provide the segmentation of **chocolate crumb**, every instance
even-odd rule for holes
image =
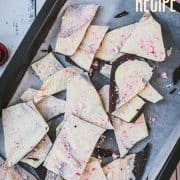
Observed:
[[[97,148],[96,148],[94,152],[96,154],[97,154],[102,157],[111,157],[113,155],[113,151],[111,149]]]
[[[46,53],[49,51],[45,49],[41,49],[41,52]]]
[[[169,94],[172,94],[176,92],[177,88],[175,88],[171,91],[170,92]]]
[[[48,49],[41,49],[41,52],[45,53],[49,53],[52,52],[52,46],[50,45],[49,44]]]
[[[115,16],[113,17],[115,18],[119,18],[125,16],[129,14],[127,11],[124,11],[119,13]]]
[[[176,68],[173,74],[173,82],[175,86],[178,82],[179,81],[180,81],[180,66]]]
[[[39,161],[39,159],[37,158],[33,158],[29,157],[26,159],[29,159],[35,161]]]
[[[50,44],[48,47],[48,53],[52,52],[52,46]]]

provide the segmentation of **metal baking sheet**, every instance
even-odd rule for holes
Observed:
[[[175,87],[172,80],[174,70],[180,65],[180,24],[180,15],[178,12],[172,13],[167,8],[165,13],[153,13],[154,18],[161,24],[162,28],[163,38],[166,50],[172,48],[172,53],[163,63],[159,63],[159,67],[156,69],[151,82],[158,91],[164,96],[164,100],[156,104],[148,103],[145,108],[145,115],[149,128],[150,136],[145,140],[135,146],[132,150],[132,152],[137,152],[143,149],[144,146],[149,142],[151,145],[151,152],[144,172],[143,179],[150,179],[154,180],[157,176],[177,141],[180,136],[180,113],[179,109],[180,105],[180,81]],[[54,46],[60,26],[62,13],[64,8],[71,4],[80,3],[93,3],[100,4],[100,9],[93,22],[93,24],[104,25],[108,25],[112,29],[134,23],[139,21],[143,14],[142,12],[135,12],[135,0],[113,0],[109,1],[97,0],[69,0],[59,14],[52,27],[33,60],[33,62],[46,55],[47,53],[41,50],[48,49],[49,45]],[[9,105],[15,104],[20,102],[20,96],[27,88],[31,87],[37,89],[41,86],[41,83],[30,67],[21,82],[16,92],[10,102]],[[108,84],[109,80],[102,76],[97,76],[97,78],[93,80],[98,91],[104,84]],[[63,119],[63,117],[59,117],[50,122],[51,129],[50,134],[53,139],[55,138],[53,128],[57,126]],[[0,122],[0,154],[4,156],[3,133],[2,126]],[[65,57],[59,54],[55,54],[59,61],[66,66],[71,65],[65,61]],[[127,11],[129,15],[119,18],[113,18],[116,14],[123,11]],[[160,77],[162,72],[166,72],[168,76],[167,80]],[[176,92],[172,94],[169,93],[173,88],[177,88]],[[153,123],[149,120],[154,116],[157,120]],[[107,141],[103,146],[109,146],[111,142]],[[61,93],[60,97],[64,98],[65,93]],[[116,151],[117,146],[115,146]]]

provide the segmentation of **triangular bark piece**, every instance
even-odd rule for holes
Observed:
[[[24,169],[19,166],[20,165],[16,165],[13,167],[9,168],[2,158],[0,156],[0,179],[3,180],[37,180],[36,178]]]
[[[25,102],[33,100],[33,99],[36,95],[38,92],[38,90],[32,88],[28,88],[22,95],[21,97],[20,97],[23,102]]]
[[[80,76],[75,76],[69,79],[68,83],[67,84],[66,105],[65,115],[65,119],[73,114],[79,117],[84,120],[106,129],[112,129],[109,119],[103,107],[102,101],[101,100],[96,90],[88,78],[89,77],[85,77],[78,75]]]
[[[119,179],[123,180],[138,179],[138,180],[141,179],[142,176],[144,171],[145,165],[147,161],[149,153],[148,145],[143,151],[139,152],[136,154],[127,155],[125,158],[117,159],[115,160],[103,167],[103,170],[108,180],[119,180]]]
[[[39,60],[31,65],[32,68],[38,76],[42,82],[43,82],[49,78],[51,76],[57,72],[64,67],[60,64],[60,63],[55,57],[53,54],[54,53],[49,53],[49,54]]]
[[[148,101],[153,103],[157,103],[159,101],[163,99],[163,98],[154,88],[149,82],[144,89],[139,93],[139,96]]]
[[[53,96],[50,96],[46,98],[39,102],[36,106],[39,112],[41,113],[45,120],[47,120],[47,121],[65,112],[65,103],[67,103],[63,100],[57,98]]]
[[[22,159],[21,162],[25,162],[24,163],[28,164],[34,168],[38,168],[44,161],[46,157],[52,146],[52,143],[49,137],[46,135],[35,148]]]
[[[138,113],[144,105],[145,103],[142,99],[137,96],[136,96],[133,98],[128,102],[121,107],[116,109],[112,114],[113,115],[118,118],[127,122],[131,122],[133,119]]]
[[[61,99],[59,99],[53,96],[50,96],[45,98],[36,104],[36,107],[38,110],[42,115],[45,119],[47,121],[65,112],[65,101]],[[28,101],[33,100],[36,96],[38,92],[39,91],[31,88],[30,88],[26,91],[25,91],[21,97],[21,98],[24,102]]]
[[[90,24],[94,17],[99,6],[95,4],[75,4],[71,6],[70,6],[66,9],[63,17],[62,18],[61,30],[60,31],[58,35],[55,50],[56,52],[70,56],[73,55],[79,46]]]
[[[78,118],[79,117],[73,116],[71,116],[67,119],[66,119],[65,123],[57,137],[53,146],[44,164],[45,167],[49,170],[64,178],[65,179],[71,179],[78,180],[82,174],[94,149],[96,144],[100,137],[104,132],[105,130],[102,128],[96,126]]]
[[[134,54],[138,56],[146,58],[152,60],[160,62],[165,60],[166,55],[165,53],[165,49],[163,41],[161,27],[159,23],[153,19],[153,18],[149,11],[147,14],[146,12],[140,21],[140,22],[136,24],[136,27],[129,38],[123,46],[121,50],[121,52],[130,54]]]
[[[91,158],[88,163],[84,171],[84,172],[81,177],[80,180],[107,180],[102,168],[98,159],[92,158]]]
[[[53,95],[62,91],[66,89],[67,83],[68,78],[72,76],[74,76],[78,74],[82,73],[82,71],[74,66],[66,68],[65,68],[59,71],[47,79],[43,84],[38,92],[34,98],[34,102],[36,103],[40,101],[46,97]]]
[[[122,55],[121,50],[121,49],[133,31],[135,27],[135,25],[134,24],[118,28],[107,33],[105,36],[101,46],[96,54],[96,56],[95,57],[103,60],[108,62],[112,62],[116,60],[116,59]]]
[[[9,166],[11,166],[15,164],[19,161],[37,145],[43,138],[47,132],[48,132],[49,128],[47,124],[42,117],[34,105],[32,101],[27,103],[23,103],[8,107],[8,108],[2,110],[2,120],[4,133],[5,149],[7,161]]]
[[[129,123],[122,121],[118,119],[113,118],[113,125],[115,129],[115,133],[116,139],[119,149],[120,153],[120,157],[124,157],[133,146],[140,141],[144,139],[148,136],[148,131],[146,123],[144,118],[144,114],[143,114],[133,123]]]
[[[94,59],[94,57],[104,37],[104,36],[108,29],[108,27],[106,26],[91,25],[88,29],[86,34],[81,44],[75,53],[71,57],[72,60],[79,66],[88,71],[89,71]]]

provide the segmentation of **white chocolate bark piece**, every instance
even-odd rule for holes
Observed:
[[[106,129],[112,129],[109,119],[105,111],[101,100],[96,90],[88,78],[78,75],[69,79],[68,83],[67,83],[66,104],[65,115],[65,119],[73,114],[79,117],[84,120]]]
[[[36,106],[39,112],[41,113],[45,120],[47,120],[47,121],[65,112],[65,101],[57,98],[53,96],[50,96],[46,98],[39,102]]]
[[[57,98],[53,96],[49,96],[36,104],[36,107],[41,114],[45,119],[47,121],[65,112],[65,101]],[[26,91],[25,91],[21,97],[22,100],[26,102],[27,101],[33,100],[34,97],[36,97],[36,95],[38,92],[39,91],[31,88],[30,88]]]
[[[114,118],[113,121],[113,125],[115,129],[115,134],[116,138],[120,153],[120,157],[124,157],[133,146],[140,141],[144,139],[148,136],[148,131],[146,123],[144,118],[144,114],[143,114],[133,123],[128,123]]]
[[[108,29],[108,27],[106,26],[91,25],[88,29],[86,34],[81,44],[75,53],[71,57],[72,60],[79,66],[88,71],[89,71],[91,66],[94,59],[94,57],[104,37],[104,36]]]
[[[135,29],[129,38],[123,46],[121,50],[121,52],[131,54],[135,54],[135,55],[149,59],[160,62],[165,60],[166,55],[162,36],[161,27],[159,23],[155,21],[150,13],[150,12],[146,13],[145,13],[142,19],[137,24]]]
[[[56,136],[58,136],[58,135],[62,129],[64,125],[65,121],[62,122],[57,126],[56,131]]]
[[[82,71],[74,66],[66,68],[65,68],[59,71],[50,77],[45,81],[40,89],[34,98],[34,102],[36,103],[47,97],[51,95],[53,95],[62,91],[66,89],[67,83],[68,78],[72,76],[74,76],[81,73]]]
[[[112,114],[116,117],[127,122],[133,121],[131,120],[136,116],[140,109],[144,106],[145,102],[140,98],[137,96],[136,96],[133,98],[128,102],[121,107],[116,109]]]
[[[21,166],[16,166],[11,168],[2,166],[1,168],[0,166],[0,170],[1,180],[38,180],[35,177],[25,170],[20,167]]]
[[[117,69],[115,73],[115,81],[118,88],[119,97],[119,101],[116,106],[116,108],[119,108],[130,100],[142,90],[143,90],[146,84],[148,83],[152,76],[153,70],[148,64],[148,63],[142,61],[134,60],[133,61],[129,60],[120,65]]]
[[[106,85],[104,86],[99,90],[99,94],[102,100],[104,107],[107,113],[108,111],[109,113],[109,93],[110,85]]]
[[[144,89],[139,93],[139,96],[145,99],[150,102],[155,103],[156,103],[164,98],[154,89],[150,83],[148,83]]]
[[[105,64],[100,71],[100,73],[104,75],[106,77],[110,79],[111,72],[112,68],[112,65]]]
[[[50,150],[52,146],[52,143],[49,137],[46,135],[35,148],[22,159],[21,162],[23,162],[27,164],[28,164],[34,168],[38,168],[44,161],[47,156],[47,155]]]
[[[4,164],[4,160],[0,157],[0,179],[3,180],[37,180],[36,178],[24,169],[19,166],[20,165],[16,165],[13,167],[9,168],[5,162]]]
[[[38,90],[31,88],[29,88],[22,94],[21,99],[24,103],[25,102],[33,100],[33,99],[36,95],[38,92]]]
[[[79,46],[84,37],[87,30],[90,24],[94,17],[99,6],[95,4],[76,4],[71,6],[70,6],[66,9],[63,17],[62,18],[61,30],[60,31],[58,35],[55,50],[56,52],[70,56],[73,55]]]
[[[63,180],[61,177],[54,173],[48,170],[46,175],[45,180]]]
[[[15,164],[19,161],[28,153],[40,142],[47,132],[48,132],[49,128],[47,124],[42,117],[34,105],[32,101],[31,102],[18,104],[7,108],[2,110],[2,120],[4,133],[5,149],[8,166],[10,166],[10,167]]]
[[[107,180],[105,175],[100,164],[99,160],[94,158],[91,158],[88,163],[80,179],[81,180]]]
[[[51,76],[61,69],[63,68],[63,67],[58,60],[57,60],[53,54],[54,53],[50,53],[38,61],[32,64],[31,66],[34,71],[38,76],[43,83],[46,80]]]
[[[1,179],[4,180],[23,180],[21,176],[13,167],[11,168],[7,167],[4,163],[4,165],[0,166],[0,171]]]
[[[67,119],[66,119],[65,123],[61,131],[57,137],[53,146],[44,164],[44,165],[47,169],[64,178],[65,179],[69,179],[78,180],[82,174],[85,168],[98,140],[105,130],[102,128],[96,126],[78,118],[79,117],[73,116],[71,116]]]
[[[103,167],[104,174],[105,174],[108,180],[120,180],[118,179],[124,180],[128,180],[132,179],[132,180],[136,179],[134,173],[133,175],[133,171],[135,167],[135,154],[130,154],[132,155],[128,155],[123,159],[119,159],[115,160]]]
[[[131,25],[130,25],[113,30],[107,33],[105,36],[101,46],[96,54],[96,58],[98,58],[108,62],[112,62],[116,60],[116,59],[122,55],[121,50],[122,47],[129,37],[135,28],[135,25],[133,24]]]

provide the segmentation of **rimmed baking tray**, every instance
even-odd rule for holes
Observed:
[[[137,152],[140,150],[149,142],[152,146],[150,156],[144,172],[143,179],[167,179],[179,159],[179,155],[180,119],[180,113],[179,109],[180,105],[180,97],[178,92],[180,91],[180,84],[173,85],[173,74],[175,69],[180,66],[179,57],[180,59],[180,16],[179,12],[171,13],[167,7],[165,14],[158,12],[153,14],[156,20],[162,25],[162,29],[165,47],[167,49],[173,48],[170,57],[169,55],[164,63],[159,63],[159,67],[156,69],[151,82],[160,93],[164,96],[164,100],[156,104],[148,104],[145,108],[146,119],[150,129],[150,136],[144,141],[138,144],[132,151]],[[105,1],[101,0],[67,0],[47,0],[45,4],[19,47],[0,80],[0,107],[1,109],[5,107],[9,104],[13,104],[19,102],[19,96],[29,87],[39,88],[40,82],[33,72],[29,67],[32,61],[36,61],[41,57],[47,54],[47,52],[49,45],[54,46],[55,39],[60,27],[60,20],[63,5],[66,1],[66,6],[69,4],[83,2],[89,3],[94,2],[101,5],[100,9],[97,16],[93,22],[93,24],[109,25],[110,29],[127,25],[138,21],[143,14],[140,12],[135,12],[135,1],[129,0],[124,1],[120,0]],[[4,156],[3,145],[3,135],[2,128],[0,125],[0,154]],[[55,54],[61,63],[65,65],[69,65],[65,60],[64,56],[57,54]],[[129,15],[119,18],[114,18],[115,15],[126,10]],[[159,76],[161,72],[165,72],[169,75],[167,79],[163,79]],[[108,83],[107,79],[103,78],[104,82],[97,86],[97,90],[104,84]],[[151,117],[155,117],[157,121],[151,124],[149,120]],[[38,173],[42,174],[43,169],[38,169]],[[176,91],[172,94],[170,92],[176,87]]]

